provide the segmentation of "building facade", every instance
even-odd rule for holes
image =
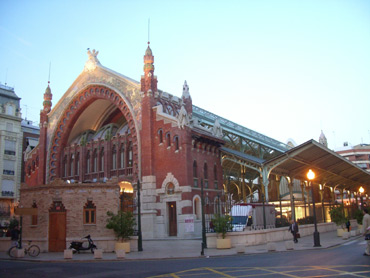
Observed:
[[[350,161],[362,169],[366,171],[370,172],[370,144],[359,144],[354,146],[350,146],[347,142],[342,147],[336,150],[336,152]]]
[[[0,207],[0,216],[1,226],[4,226],[8,222],[13,210],[19,199],[19,192],[21,179],[22,149],[21,113],[20,112],[20,98],[15,93],[13,88],[6,86],[0,84],[0,174],[1,184]]]
[[[21,206],[26,207],[33,207],[38,209],[38,216],[24,217],[24,237],[34,239],[44,250],[55,251],[64,250],[69,241],[90,234],[102,249],[109,250],[113,249],[114,233],[106,228],[107,211],[117,212],[128,197],[134,198],[133,203],[137,202],[137,186],[140,182],[143,239],[162,238],[172,236],[184,238],[198,237],[201,231],[200,206],[201,185],[203,182],[206,197],[213,202],[218,200],[222,194],[223,184],[220,150],[223,143],[221,126],[216,122],[212,130],[192,122],[192,111],[193,107],[188,85],[184,83],[182,97],[177,97],[161,91],[157,89],[157,78],[154,74],[154,57],[148,44],[144,59],[144,73],[139,83],[101,65],[97,57],[98,52],[88,50],[89,58],[82,72],[64,95],[52,109],[52,93],[49,85],[44,94],[43,109],[40,113],[40,136],[38,145],[27,153],[25,168],[26,175],[24,184],[21,190]],[[213,214],[213,207],[208,213]]]

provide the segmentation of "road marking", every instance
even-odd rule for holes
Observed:
[[[210,271],[214,273],[222,275],[223,277],[234,278],[235,278],[235,276],[231,276],[222,272],[216,271],[215,269],[206,267],[207,268],[203,268]]]
[[[295,278],[307,278],[330,277],[346,276],[347,277],[369,277],[370,271],[370,265],[346,265],[342,266],[330,265],[328,266],[286,266],[264,267],[213,267],[215,268],[207,267],[203,267],[185,270],[174,273],[169,273],[156,276],[151,276],[147,278],[178,278],[201,277],[237,278],[238,277],[266,277],[285,276]],[[327,271],[328,273],[318,275],[317,271]],[[238,276],[232,276],[233,273]]]
[[[348,275],[358,277],[363,277],[365,278],[370,276],[362,276],[357,273],[369,273],[369,271],[361,271],[351,272],[338,270],[330,267],[318,267],[320,266],[314,268],[320,269],[336,272],[336,276],[338,272],[341,276],[346,275]],[[329,277],[333,275],[327,276],[326,274],[326,277]]]

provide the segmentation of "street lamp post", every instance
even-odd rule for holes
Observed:
[[[202,225],[202,239],[201,254],[203,257],[204,253],[204,249],[207,248],[206,241],[206,231],[205,222],[204,205],[204,192],[203,179],[201,179],[201,207]]]
[[[137,192],[138,210],[138,251],[143,251],[142,242],[142,238],[141,221],[141,208],[140,191],[140,182],[138,179],[137,186]]]
[[[314,247],[321,247],[320,242],[320,237],[319,233],[317,229],[317,223],[315,207],[315,203],[313,186],[312,181],[315,177],[315,174],[310,168],[307,174],[307,178],[309,179],[311,188],[312,200],[313,209],[314,223],[315,230],[313,234],[314,243]]]

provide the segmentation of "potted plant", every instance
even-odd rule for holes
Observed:
[[[364,215],[362,210],[358,209],[354,212],[354,218],[356,219],[358,226],[358,231],[359,229],[362,233],[362,222]]]
[[[217,238],[217,249],[224,249],[231,248],[231,242],[230,238],[226,238],[226,234],[227,232],[232,230],[232,217],[228,215],[220,215],[216,214],[212,220],[213,228],[214,226],[214,231],[219,235],[221,235],[221,238]]]
[[[331,221],[335,223],[337,226],[337,235],[341,237],[346,230],[345,229],[345,223],[348,221],[345,215],[344,210],[344,206],[342,205],[334,207],[329,211],[329,212],[331,219]]]
[[[107,214],[108,218],[106,228],[113,230],[117,238],[117,241],[115,245],[115,250],[124,249],[126,253],[130,253],[130,236],[134,235],[135,218],[132,212],[126,212],[120,211],[116,214],[108,210]]]

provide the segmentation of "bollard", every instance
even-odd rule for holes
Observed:
[[[125,257],[125,255],[126,253],[124,249],[119,249],[115,251],[116,253],[117,259],[124,259]]]
[[[342,236],[342,239],[345,240],[350,238],[350,233],[348,232],[344,232]]]
[[[22,248],[20,249],[16,249],[15,257],[18,258],[23,258],[25,254],[24,251],[24,249]]]
[[[101,249],[95,249],[94,252],[94,259],[102,259],[103,255],[103,250]]]
[[[237,253],[245,253],[245,245],[244,244],[240,244],[236,246],[236,249]]]
[[[72,259],[73,257],[73,250],[71,249],[67,249],[65,250],[64,251],[64,259]]]
[[[285,246],[286,250],[294,250],[294,245],[293,241],[285,241]]]
[[[268,243],[267,244],[267,249],[269,252],[272,251],[276,251],[276,244],[272,242]]]

